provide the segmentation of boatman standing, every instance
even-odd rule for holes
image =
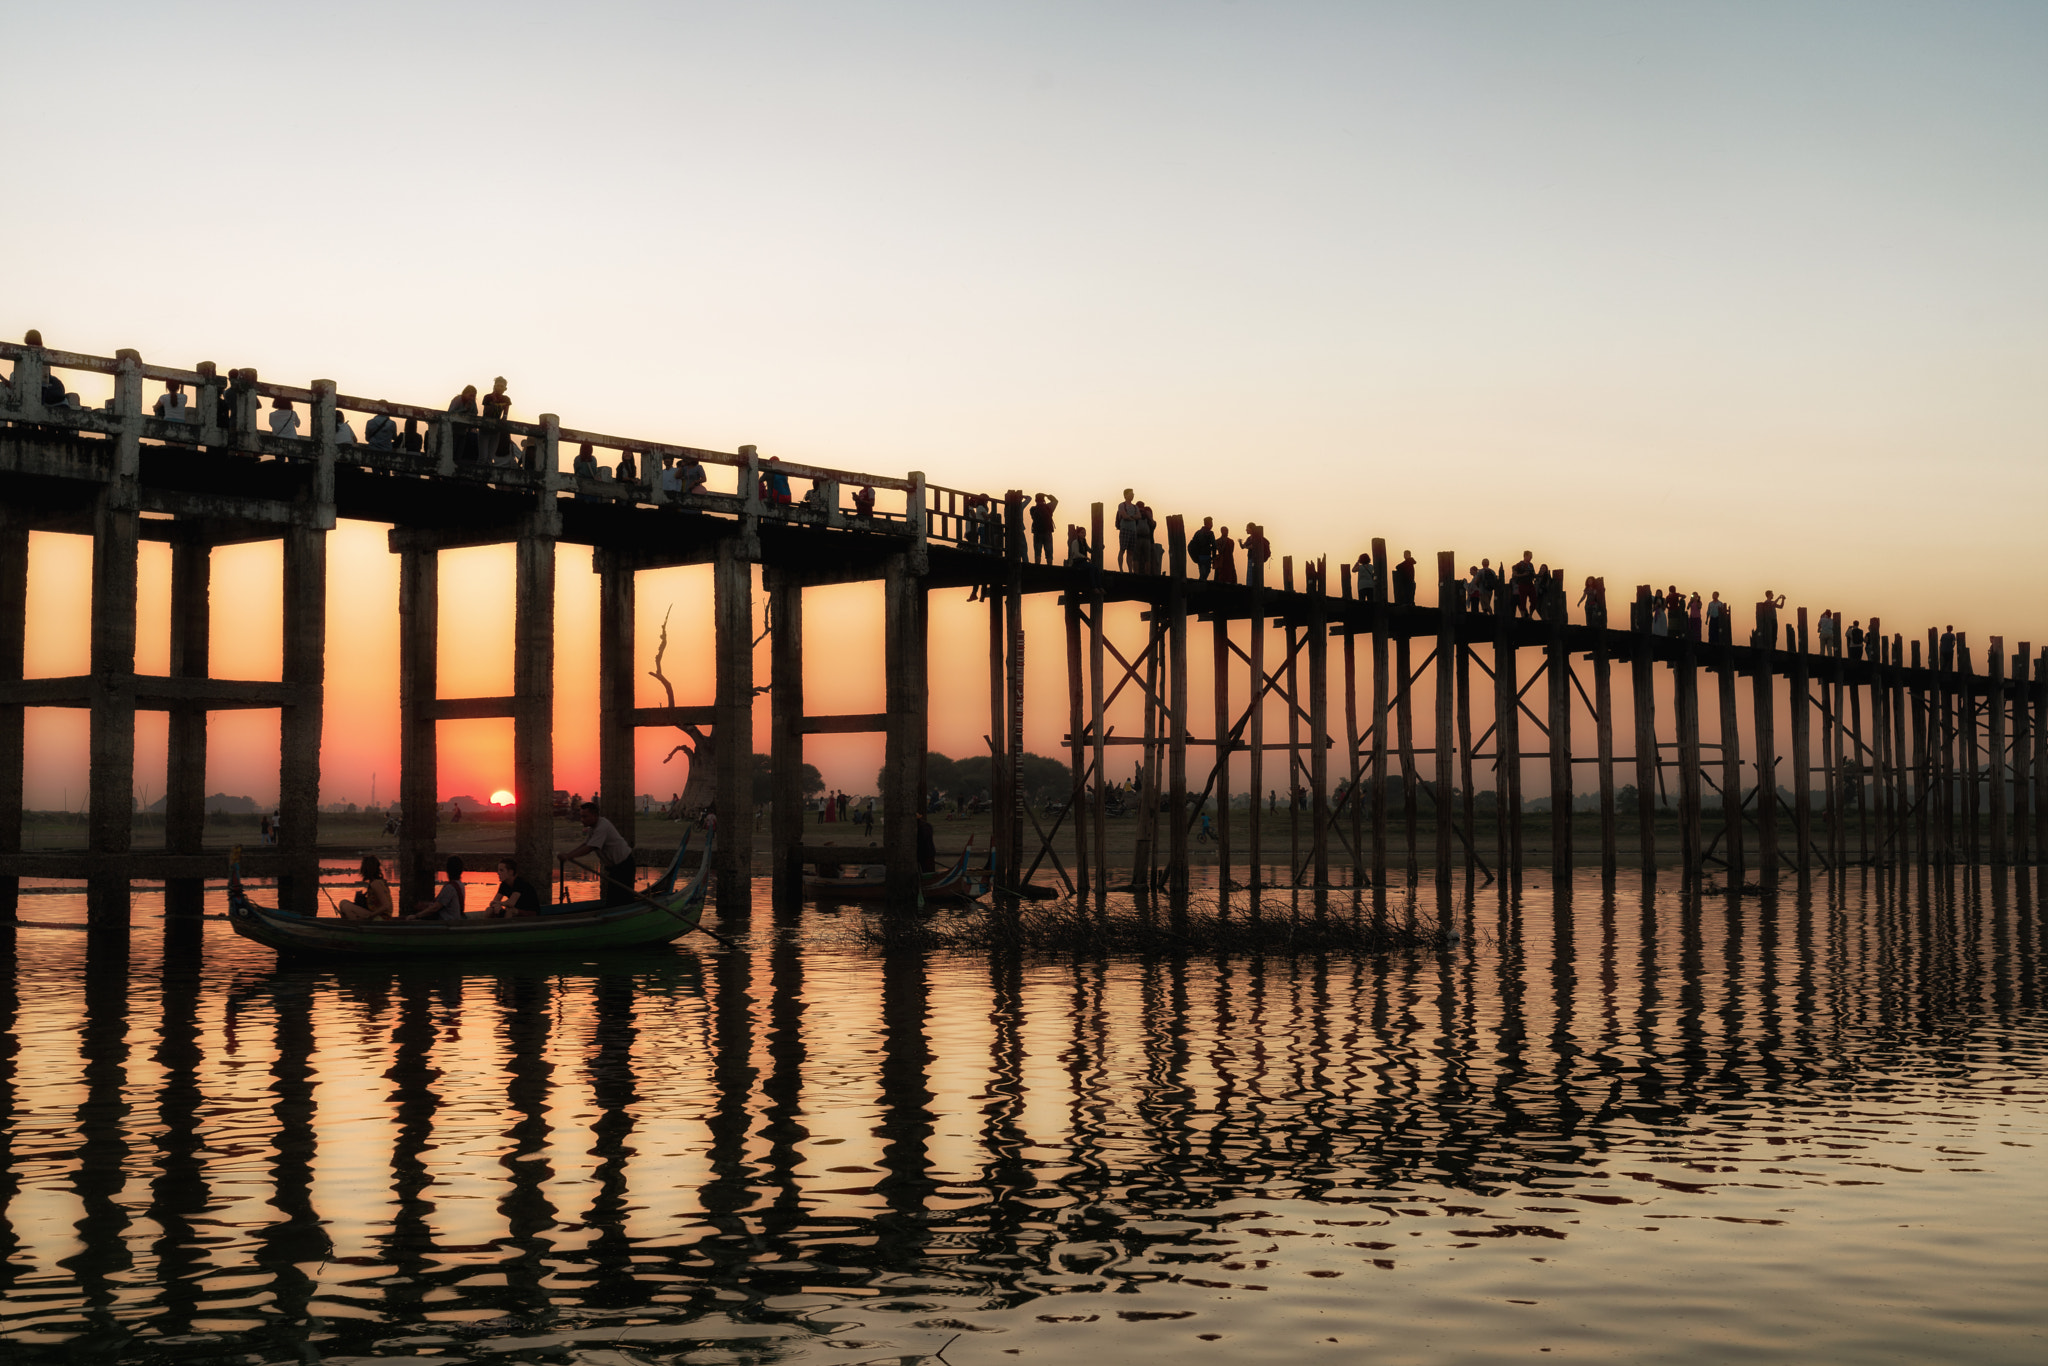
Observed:
[[[633,900],[636,871],[632,849],[613,823],[599,815],[597,803],[585,801],[580,808],[581,822],[586,831],[585,842],[562,857],[564,861],[575,860],[595,852],[602,867],[600,905],[608,906],[625,904]]]

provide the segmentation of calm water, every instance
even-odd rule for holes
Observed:
[[[128,961],[90,961],[83,933],[17,930],[18,971],[0,975],[0,1357],[21,1362],[809,1362],[1208,1361],[1957,1361],[2048,1360],[2048,1021],[2041,998],[2042,913],[2027,887],[1963,874],[1903,892],[1864,878],[1808,898],[1684,904],[1674,890],[1529,887],[1512,909],[1487,890],[1450,910],[1466,937],[1451,951],[1357,960],[1001,962],[969,955],[875,957],[833,911],[778,927],[762,908],[740,946],[484,970],[287,970],[216,923],[166,941],[154,894],[140,893]],[[70,896],[24,898],[24,919],[77,920]]]

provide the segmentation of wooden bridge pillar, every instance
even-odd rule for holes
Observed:
[[[1106,762],[1105,708],[1104,561],[1104,505],[1097,501],[1091,505],[1090,548],[1091,612],[1089,646],[1090,724],[1094,781],[1090,814],[1097,859],[1095,885],[1098,907],[1106,901],[1109,879],[1107,847],[1107,790],[1109,778]]]
[[[1077,574],[1061,599],[1064,615],[1068,694],[1069,802],[1065,817],[1072,825],[1075,844],[1074,887],[1077,895],[1086,895],[1090,888],[1090,859],[1087,821],[1082,818],[1081,805],[1086,799],[1089,767],[1086,753],[1087,735],[1083,702],[1085,669],[1081,636],[1080,588]]]
[[[437,729],[432,705],[438,697],[438,550],[406,547],[399,552],[401,816],[397,884],[404,908],[431,897],[436,870],[433,866],[438,818]]]
[[[1186,553],[1184,520],[1177,514],[1168,517],[1168,560],[1170,576],[1167,616],[1169,734],[1168,749],[1168,804],[1169,818],[1168,882],[1172,905],[1177,914],[1184,914],[1190,881],[1187,802],[1188,682],[1187,674]]]
[[[1229,683],[1230,657],[1228,610],[1220,603],[1212,614],[1213,698],[1215,747],[1214,828],[1218,862],[1217,885],[1219,906],[1226,908],[1232,868],[1230,759],[1234,749]],[[1255,684],[1250,696],[1257,696]]]
[[[1697,643],[1689,631],[1680,646],[1678,662],[1674,665],[1674,702],[1680,771],[1680,832],[1682,875],[1688,885],[1697,885],[1704,873],[1703,824],[1703,780],[1698,689]]]
[[[1462,592],[1453,551],[1438,552],[1438,627],[1434,666],[1435,698],[1434,723],[1435,849],[1435,871],[1440,888],[1447,888],[1452,871],[1454,726],[1453,661],[1458,651],[1457,630]]]
[[[1022,490],[1009,490],[1005,499],[1005,541],[1006,571],[1003,599],[1006,619],[1006,654],[1005,687],[1007,705],[1004,721],[1006,759],[1004,792],[996,808],[1007,823],[1005,885],[1019,889],[1024,879],[1023,851],[1026,795],[1021,762],[1025,752],[1026,638],[1023,614],[1023,580],[1029,545],[1025,522],[1025,499]]]
[[[634,805],[636,734],[633,717],[636,675],[635,664],[636,568],[630,557],[603,546],[592,548],[592,566],[598,580],[598,786],[596,796],[601,816],[611,821],[629,845],[637,841]],[[519,791],[518,811],[524,812],[530,803],[525,791]],[[549,801],[550,793],[535,793],[535,804]],[[527,597],[522,584],[521,608]],[[526,546],[521,542],[522,561]]]
[[[1990,860],[1994,866],[2003,868],[2009,860],[2009,829],[2007,785],[2009,771],[2006,750],[2008,731],[2003,637],[1990,636],[1987,652],[1987,667],[1989,690],[1987,753],[1987,767],[1990,838]]]
[[[716,905],[721,915],[743,918],[750,914],[754,809],[752,783],[754,675],[753,658],[753,566],[741,537],[729,537],[719,543],[713,563],[715,657],[714,740],[714,770],[718,819],[713,867],[717,875]]]
[[[805,806],[802,789],[804,693],[803,664],[803,588],[798,576],[764,566],[763,576],[769,620],[771,725],[770,742],[771,797],[770,820],[771,897],[778,912],[798,907],[802,901]],[[885,801],[885,828],[889,814]]]
[[[1729,613],[1729,643],[1720,647],[1718,661],[1718,698],[1720,718],[1720,743],[1723,821],[1722,844],[1728,886],[1732,892],[1741,885],[1745,873],[1742,782],[1742,763],[1732,638],[1732,604]]]
[[[1302,791],[1301,716],[1298,663],[1306,632],[1291,613],[1283,619],[1285,651],[1282,669],[1287,721],[1287,774],[1284,784],[1289,790],[1289,839],[1288,886],[1298,886],[1305,867],[1301,847],[1301,812],[1297,794]],[[1293,558],[1289,556],[1282,559],[1282,588],[1288,599],[1292,599],[1296,589],[1293,570]]]
[[[1959,633],[1956,642],[1957,677],[1956,703],[1961,719],[1961,791],[1965,822],[1964,834],[1966,863],[1974,866],[1983,855],[1982,822],[1983,801],[1980,786],[1980,737],[1978,693],[1973,657],[1965,635]]]
[[[1894,632],[1890,642],[1890,655],[1887,676],[1887,710],[1891,731],[1892,779],[1890,798],[1894,858],[1902,866],[1915,858],[1912,846],[1913,814],[1912,785],[1916,780],[1917,767],[1912,760],[1907,738],[1912,716],[1907,694],[1906,651],[1902,633]]]
[[[2032,806],[2032,840],[2036,860],[2048,860],[2048,647],[2044,647],[2034,661],[2032,687],[2027,703],[2031,711],[2031,730],[2033,743],[2030,757],[2032,782],[2029,796]]]
[[[177,855],[199,855],[203,849],[208,713],[202,705],[186,705],[169,713],[165,802],[165,849]],[[210,668],[210,595],[211,543],[194,535],[171,544],[170,675],[181,678],[206,678]],[[197,915],[203,903],[203,878],[179,878],[166,881],[166,911]]]
[[[121,506],[117,489],[101,493],[93,513],[90,721],[88,849],[108,870],[87,876],[88,925],[95,929],[125,930],[129,920],[129,877],[124,863],[132,842],[135,735],[134,673],[136,626],[138,515],[132,504]]]
[[[305,915],[317,914],[322,899],[318,887],[318,810],[323,709],[327,571],[326,533],[312,526],[292,525],[283,538],[284,643],[282,669],[284,682],[294,685],[294,698],[282,710],[280,728],[279,840],[281,859],[278,906]]]
[[[513,742],[514,856],[521,875],[540,882],[553,870],[553,710],[556,541],[548,531],[555,515],[549,498],[543,503],[541,533],[522,536],[515,545],[515,582]],[[636,840],[633,809],[634,739],[631,714],[633,662],[633,574],[629,568],[616,573],[625,601],[622,615],[600,586],[600,790],[605,812],[629,844]],[[605,658],[606,634],[611,635],[611,665],[623,678],[623,685],[613,679]],[[626,706],[624,715],[606,718],[607,703],[615,709],[622,689]]]
[[[917,855],[917,816],[925,807],[923,761],[928,748],[928,621],[926,583],[909,553],[889,556],[885,566],[885,703],[888,715],[885,737],[885,787],[882,794],[884,863],[890,907],[913,908],[918,902],[921,875]]]
[[[1760,875],[1774,880],[1779,865],[1774,701],[1777,631],[1775,607],[1759,604],[1754,642],[1756,660],[1752,692],[1757,774],[1756,811]]]
[[[1570,878],[1574,860],[1570,655],[1565,644],[1564,604],[1567,596],[1561,588],[1553,588],[1550,599],[1542,604],[1548,620],[1548,741],[1549,781],[1551,801],[1551,858],[1553,879],[1560,883]]]
[[[1599,784],[1602,885],[1611,887],[1618,869],[1618,835],[1615,780],[1611,666],[1611,648],[1603,602],[1597,614],[1588,603],[1588,625],[1596,628],[1593,655],[1597,771]],[[1600,588],[1604,594],[1604,579]]]
[[[1916,638],[1910,646],[1910,672],[1905,683],[1910,692],[1909,708],[1911,729],[1912,787],[1907,799],[1907,808],[1912,814],[1915,860],[1923,865],[1931,860],[1933,824],[1929,818],[1932,799],[1930,729],[1920,641]]]
[[[1808,609],[1803,606],[1796,611],[1796,636],[1791,662],[1789,719],[1791,727],[1794,805],[1795,868],[1801,879],[1810,876],[1812,843],[1811,816],[1811,710],[1809,658]]]
[[[1319,890],[1330,887],[1329,830],[1330,818],[1328,756],[1329,751],[1328,658],[1329,627],[1327,613],[1326,565],[1319,564],[1312,584],[1307,646],[1309,679],[1309,776],[1311,819],[1311,874],[1313,887]],[[1316,901],[1318,916],[1324,914],[1325,900]]]
[[[1500,594],[1494,619],[1494,726],[1497,809],[1496,822],[1497,856],[1506,885],[1519,889],[1521,874],[1519,708],[1515,648],[1510,639],[1513,621],[1512,589]]]
[[[29,532],[27,525],[0,509],[0,679],[22,678],[25,658]],[[25,781],[25,706],[15,702],[0,702],[0,856],[17,855],[22,849]],[[0,921],[17,918],[20,878],[11,868],[0,876]],[[0,950],[11,950],[11,932]]]
[[[1390,578],[1385,539],[1376,537],[1371,540],[1371,569],[1373,580],[1370,608],[1373,649],[1373,695],[1371,719],[1372,757],[1370,778],[1371,858],[1373,887],[1380,890],[1386,887],[1387,853],[1387,773],[1389,702],[1389,640],[1390,628],[1388,602]]]
[[[1655,801],[1658,783],[1658,744],[1655,717],[1653,637],[1649,630],[1651,589],[1645,584],[1638,587],[1632,621],[1631,674],[1640,869],[1646,878],[1654,876],[1657,854]]]
[[[2022,641],[2012,655],[2011,737],[2012,787],[2012,861],[2023,866],[2030,861],[2030,793],[2032,729],[2030,723],[2030,642]]]
[[[1250,676],[1248,738],[1249,753],[1248,868],[1247,884],[1250,889],[1252,912],[1257,913],[1259,892],[1264,882],[1263,815],[1266,807],[1264,722],[1266,689],[1265,648],[1264,564],[1246,554],[1246,580],[1249,586],[1250,603],[1247,650]]]

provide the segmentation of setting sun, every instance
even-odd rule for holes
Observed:
[[[514,795],[509,791],[501,789],[491,793],[490,801],[493,806],[508,807],[514,804]]]

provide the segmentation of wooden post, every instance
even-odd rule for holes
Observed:
[[[1370,541],[1374,582],[1371,604],[1373,647],[1372,761],[1371,765],[1372,877],[1374,888],[1386,887],[1386,839],[1387,813],[1386,798],[1389,665],[1388,643],[1390,578],[1385,539],[1376,537]]]
[[[0,509],[0,679],[21,679],[26,659],[27,582],[29,559],[29,528]],[[25,798],[26,707],[18,703],[0,703],[0,857],[10,857],[21,852]],[[19,875],[11,867],[0,873],[0,920],[18,919]],[[0,939],[0,952],[12,956],[13,940],[11,933]],[[174,621],[174,649],[177,634]],[[177,734],[174,714],[173,735]]]
[[[1419,873],[1418,831],[1419,824],[1418,795],[1419,781],[1414,752],[1411,640],[1405,622],[1402,632],[1395,637],[1395,663],[1394,678],[1396,682],[1395,716],[1396,738],[1402,781],[1405,865],[1407,879],[1412,885]]]
[[[279,843],[283,869],[279,882],[278,905],[303,915],[315,915],[323,903],[318,887],[318,811],[327,589],[325,532],[307,525],[292,525],[283,537],[283,681],[296,687],[295,700],[280,711]]]
[[[713,567],[715,647],[714,752],[718,822],[713,867],[717,875],[716,905],[721,915],[745,920],[751,913],[754,804],[752,796],[754,667],[753,563],[745,556],[744,533],[719,542]]]
[[[1718,689],[1720,723],[1723,823],[1723,854],[1728,874],[1727,883],[1731,890],[1741,885],[1745,869],[1743,841],[1741,780],[1742,770],[1732,637],[1732,606],[1730,607],[1730,642],[1720,647]]]
[[[553,870],[553,733],[556,542],[552,535],[529,534],[520,538],[515,546],[514,736],[515,860],[521,874],[541,884]],[[637,841],[633,807],[634,737],[630,713],[623,717],[623,761],[616,776],[602,772],[604,723],[600,720],[601,788],[608,804],[615,786],[621,795],[613,821],[628,843]],[[631,571],[625,573],[628,601],[620,671],[625,675],[624,694],[628,707],[632,699]],[[600,688],[605,687],[600,639]]]
[[[1605,613],[1603,580],[1601,586],[1600,611],[1593,612],[1593,599],[1588,602],[1588,625],[1595,633],[1592,659],[1595,681],[1597,775],[1599,787],[1602,883],[1612,886],[1618,867],[1618,832],[1614,759],[1611,665],[1611,642]]]
[[[1435,835],[1435,870],[1440,887],[1446,887],[1451,876],[1453,824],[1452,809],[1453,785],[1453,660],[1456,655],[1460,584],[1456,571],[1454,551],[1438,552],[1438,630],[1434,667],[1435,690],[1434,731]]]
[[[1758,864],[1760,876],[1766,880],[1775,879],[1778,863],[1777,781],[1775,775],[1775,684],[1777,625],[1775,606],[1765,603],[1758,605],[1753,648],[1756,660],[1752,691],[1755,732],[1757,785],[1755,800],[1758,838]]]
[[[407,907],[431,898],[437,869],[433,866],[438,815],[437,728],[432,707],[438,696],[438,551],[408,548],[400,551],[399,617],[400,621],[400,822],[398,885],[401,903]]]
[[[1355,600],[1351,566],[1340,564],[1340,583],[1343,602],[1344,632],[1342,640],[1342,655],[1348,777],[1349,785],[1347,803],[1351,829],[1350,854],[1351,882],[1354,887],[1359,886],[1364,865],[1363,852],[1364,807],[1360,750],[1360,735],[1357,700],[1356,623],[1352,605]]]
[[[1089,669],[1091,708],[1091,733],[1095,778],[1091,813],[1097,862],[1096,893],[1099,907],[1106,898],[1109,880],[1109,861],[1107,843],[1107,791],[1109,776],[1106,761],[1105,724],[1105,657],[1103,573],[1104,567],[1104,506],[1099,502],[1091,504],[1091,533],[1090,538],[1092,598]]]
[[[1504,881],[1519,887],[1521,875],[1521,817],[1519,795],[1519,719],[1514,646],[1509,641],[1513,613],[1504,600],[1495,609],[1495,738],[1497,813],[1497,858],[1502,868]]]
[[[197,855],[203,852],[208,714],[203,704],[187,704],[169,714],[165,803],[165,849],[176,854]],[[210,589],[211,545],[199,536],[188,536],[171,543],[170,675],[177,678],[206,678],[210,670]],[[183,902],[179,912],[198,914],[203,880],[193,878],[166,881],[167,914],[173,899]]]
[[[1310,743],[1311,857],[1313,884],[1318,890],[1330,885],[1328,833],[1329,818],[1328,767],[1328,639],[1326,575],[1327,565],[1323,563],[1310,584],[1310,611],[1308,649],[1310,704]],[[1318,917],[1323,914],[1324,901],[1316,901]]]
[[[1248,728],[1250,804],[1248,826],[1248,876],[1253,914],[1257,913],[1258,893],[1264,881],[1263,815],[1265,810],[1264,761],[1265,667],[1264,564],[1254,562],[1247,552],[1246,574],[1251,598],[1247,648],[1250,664],[1250,707]]]
[[[1912,767],[1914,787],[1910,795],[1910,808],[1913,812],[1916,858],[1923,865],[1931,860],[1933,827],[1930,818],[1932,792],[1927,697],[1921,654],[1921,642],[1916,638],[1911,644],[1910,711],[1912,730]]]
[[[2027,703],[2031,713],[2032,750],[2030,756],[2032,782],[2029,794],[2033,815],[2032,838],[2034,855],[2037,860],[2048,859],[2048,646],[2034,659],[2032,687]]]
[[[1178,917],[1184,917],[1190,882],[1186,766],[1189,700],[1187,670],[1186,546],[1184,520],[1179,514],[1168,516],[1169,593],[1167,611],[1169,736],[1168,747],[1169,874],[1168,879],[1172,911]]]
[[[1791,659],[1790,714],[1793,768],[1795,867],[1801,877],[1809,877],[1811,870],[1811,759],[1810,728],[1812,703],[1810,699],[1808,609],[1802,605],[1796,611],[1796,646]]]
[[[1912,717],[1908,702],[1905,648],[1902,633],[1894,633],[1891,642],[1887,711],[1892,730],[1891,743],[1893,788],[1891,800],[1896,858],[1903,865],[1914,857],[1911,845],[1912,816],[1911,787],[1918,769],[1909,767],[1908,727]]]
[[[1298,872],[1302,867],[1300,805],[1298,795],[1303,787],[1302,776],[1299,674],[1298,666],[1302,628],[1293,620],[1291,600],[1283,633],[1287,646],[1283,670],[1288,734],[1288,760],[1286,784],[1290,803],[1288,820],[1290,843],[1289,886],[1299,882]],[[1283,592],[1290,601],[1296,590],[1292,556],[1283,558]]]
[[[2032,690],[2028,675],[2031,641],[2019,641],[2019,649],[2013,650],[2013,699],[2011,703],[2013,768],[2013,863],[2026,864],[2032,843],[2028,838],[2028,811],[2032,810],[2030,777],[2034,771],[2032,744],[2034,734],[2028,713],[2028,699]]]
[[[1004,795],[997,808],[1008,820],[1005,886],[1018,889],[1023,880],[1023,849],[1026,796],[1023,779],[1026,641],[1023,613],[1022,587],[1029,546],[1025,523],[1023,491],[1013,489],[1006,494],[1005,517],[1006,591],[1004,595],[1006,619],[1006,679],[1007,708],[1005,722],[1007,733]]]
[[[1570,657],[1565,645],[1564,592],[1554,586],[1550,600],[1542,605],[1548,618],[1547,677],[1549,781],[1551,804],[1551,859],[1553,880],[1562,883],[1570,878],[1574,859],[1572,816],[1573,788],[1571,733]]]
[[[1075,572],[1063,597],[1068,696],[1068,723],[1070,807],[1066,815],[1072,826],[1075,843],[1074,883],[1077,894],[1085,896],[1090,888],[1090,860],[1087,821],[1081,817],[1080,804],[1086,800],[1087,742],[1083,703],[1085,667],[1081,642],[1080,575]]]
[[[135,703],[133,689],[136,625],[138,515],[133,507],[117,503],[118,489],[102,493],[93,511],[92,585],[90,633],[89,789],[88,848],[101,872],[90,873],[87,882],[87,917],[90,928],[126,931],[129,883],[126,868],[133,818],[134,723]]]
[[[798,908],[803,900],[801,847],[804,842],[806,812],[802,784],[804,742],[802,726],[806,707],[803,668],[803,585],[795,574],[764,566],[763,577],[769,620],[770,668],[770,794],[771,898],[778,911]],[[884,661],[886,670],[895,661]]]
[[[1840,869],[1846,862],[1843,815],[1844,799],[1841,762],[1841,680],[1843,664],[1838,653],[1831,665],[1824,665],[1820,673],[1818,702],[1821,719],[1821,756],[1823,807],[1826,824],[1826,856],[1831,868]],[[1832,633],[1838,643],[1842,634],[1841,622],[1835,618]]]
[[[1227,608],[1219,597],[1211,618],[1214,683],[1215,782],[1213,786],[1214,826],[1218,862],[1217,883],[1219,905],[1227,909],[1232,861],[1230,811],[1231,804],[1230,759],[1233,748],[1230,738],[1232,723],[1228,681],[1230,668]]]
[[[885,703],[888,713],[885,735],[885,786],[882,794],[884,862],[889,906],[906,909],[918,905],[921,881],[917,847],[917,816],[924,810],[926,793],[923,762],[928,750],[928,714],[927,594],[919,557],[904,552],[887,558],[884,569],[885,619]]]
[[[2007,788],[2007,706],[2003,638],[1995,635],[1990,637],[1987,653],[1987,669],[1989,677],[1989,699],[1987,761],[1990,835],[1990,859],[1994,866],[2005,867],[2009,858],[2009,830]]]
[[[1958,633],[1956,644],[1957,681],[1957,707],[1961,716],[1961,775],[1964,815],[1965,861],[1974,866],[1983,855],[1981,826],[1982,808],[1979,759],[1980,734],[1974,661],[1965,636]]]
[[[1640,869],[1646,878],[1654,875],[1657,857],[1656,821],[1657,763],[1658,759],[1654,686],[1654,638],[1649,631],[1651,588],[1647,585],[1638,585],[1632,624],[1632,696]]]
[[[1473,756],[1473,739],[1471,710],[1472,692],[1470,670],[1470,647],[1461,641],[1457,647],[1456,672],[1458,745],[1460,782],[1463,789],[1462,812],[1467,841],[1467,873],[1469,879],[1476,871],[1477,858],[1476,843],[1478,835],[1476,824],[1477,802]]]
[[[1867,864],[1870,858],[1869,839],[1870,785],[1867,772],[1874,767],[1863,747],[1863,690],[1853,671],[1845,671],[1845,687],[1849,716],[1849,730],[1845,739],[1844,749],[1848,757],[1846,775],[1852,787],[1857,826],[1858,864]],[[1874,673],[1874,668],[1866,664],[1863,672]]]
[[[1682,875],[1688,884],[1696,885],[1704,874],[1703,815],[1703,782],[1697,660],[1698,643],[1689,630],[1679,646],[1679,658],[1674,667],[1674,702],[1680,771],[1680,810]]]
[[[1873,757],[1873,780],[1870,797],[1873,832],[1872,855],[1881,862],[1887,858],[1896,861],[1901,855],[1893,826],[1894,773],[1897,765],[1897,754],[1892,742],[1889,652],[1888,643],[1879,630],[1880,622],[1873,617],[1871,631],[1876,653],[1870,668],[1870,689]]]
[[[634,843],[636,831],[631,798],[636,782],[634,729],[636,576],[631,558],[601,545],[593,549],[592,558],[599,585],[598,632],[599,773],[597,798],[601,816],[613,822],[627,842]],[[527,792],[518,793],[521,810],[530,803]],[[546,801],[548,793],[533,793],[533,805]],[[553,602],[552,583],[546,597]]]

